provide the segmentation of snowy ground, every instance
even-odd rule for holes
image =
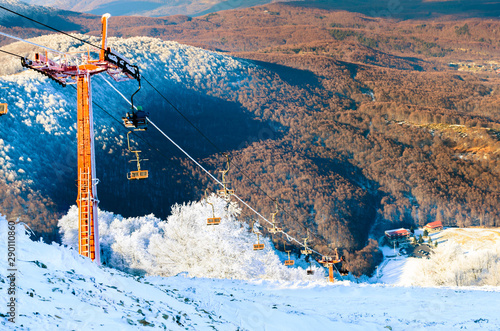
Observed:
[[[495,248],[500,247],[500,230],[496,229],[470,228],[449,228],[429,235],[433,243],[438,242],[439,248],[444,248],[459,244],[462,249],[463,256],[475,257],[482,252],[485,252],[481,258],[485,255],[492,256],[493,262],[498,263],[494,255]],[[389,284],[402,286],[409,285],[413,285],[409,275],[419,273],[424,266],[429,261],[418,258],[408,258],[407,256],[399,254],[399,250],[383,246],[381,249],[384,256],[384,261],[378,266],[376,274],[370,280],[370,282],[384,284]],[[415,230],[415,237],[417,237],[424,232],[421,230]],[[453,268],[450,263],[447,268]],[[427,236],[424,241],[427,242]]]
[[[500,243],[500,229],[468,228],[449,228],[444,231],[437,232],[431,235],[433,241],[437,240],[439,244],[448,242],[449,241],[454,241],[462,245],[467,249],[475,250],[485,248]]]
[[[174,277],[133,277],[110,268],[100,267],[76,254],[74,250],[55,245],[33,242],[18,233],[17,237],[18,275],[18,319],[16,324],[9,323],[5,314],[0,315],[0,328],[27,330],[127,330],[148,329],[229,330],[417,330],[448,330],[457,329],[480,330],[499,330],[500,318],[498,311],[500,304],[500,287],[407,287],[378,284],[358,284],[346,281],[330,284],[325,281],[311,282],[246,281],[221,279],[189,278],[181,274]],[[4,258],[0,262],[0,306],[6,307],[7,263]],[[0,226],[1,244],[0,249],[5,252],[6,221],[1,221]],[[384,275],[388,275],[390,269],[383,269]]]

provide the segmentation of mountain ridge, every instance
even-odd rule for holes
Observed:
[[[192,0],[179,0],[171,1],[167,4],[158,0],[141,0],[127,1],[105,0],[79,1],[69,1],[53,0],[49,1],[43,0],[25,0],[24,2],[31,4],[60,9],[97,15],[101,15],[107,12],[113,12],[115,16],[138,16],[155,17],[179,15],[199,16],[222,10],[227,10],[250,7],[257,5],[262,5],[279,1],[283,2],[288,0],[250,0],[246,1],[234,0],[206,0],[202,1]]]

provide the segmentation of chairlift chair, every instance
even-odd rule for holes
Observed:
[[[219,225],[221,221],[221,218],[219,217],[215,217],[215,213],[213,204],[209,202],[206,196],[206,189],[205,192],[205,197],[206,201],[210,206],[211,204],[212,212],[212,218],[207,218],[207,225]]]
[[[253,246],[253,250],[263,250],[265,246],[266,245],[262,244],[258,243],[259,244],[254,244]]]
[[[218,218],[214,217],[212,218],[207,218],[207,225],[219,225],[221,221],[221,218]]]
[[[8,104],[6,103],[0,103],[0,116],[5,115],[8,113]]]
[[[127,179],[130,180],[141,180],[146,179],[149,177],[148,170],[139,170],[137,171],[130,171],[127,175]]]
[[[253,246],[253,250],[263,250],[265,246],[262,242],[261,244],[259,238],[260,237],[260,233],[256,233],[257,235],[257,244],[254,244]]]
[[[141,151],[136,150],[132,150],[130,146],[130,142],[129,135],[131,132],[130,130],[127,134],[128,147],[129,151],[135,154],[136,156],[136,160],[131,160],[128,162],[137,162],[137,171],[130,171],[127,175],[127,179],[130,180],[140,180],[147,179],[149,176],[148,170],[141,170],[140,160],[141,161],[147,161],[147,159],[140,159],[139,154]]]
[[[284,265],[287,266],[293,266],[295,261],[290,258],[290,254],[291,250],[286,250],[286,247],[284,243],[284,249],[287,254],[288,252],[288,258],[289,259],[285,260]]]
[[[257,231],[257,233],[254,229],[254,225],[252,223],[252,232],[254,232],[257,236],[257,244],[254,244],[253,246],[253,250],[263,250],[265,246],[265,245],[260,243],[260,235],[261,233]]]
[[[345,256],[341,256],[340,260],[342,263],[339,271],[340,275],[345,276],[349,274],[349,271],[346,265],[347,263]]]
[[[138,85],[138,89],[132,94],[131,99],[131,112],[127,112],[125,117],[122,117],[123,122],[125,127],[132,130],[139,131],[146,131],[148,122],[147,119],[149,113],[143,111],[142,107],[140,106],[135,107],[133,98],[141,89],[141,85],[140,74],[137,78]]]
[[[349,275],[349,270],[346,268],[342,266],[339,270],[339,274],[342,276],[346,276]]]
[[[306,270],[306,274],[309,275],[314,275],[314,270],[312,268],[312,263],[310,260],[310,265],[308,269]]]
[[[274,234],[279,233],[277,232],[282,232],[282,228],[276,227],[276,223],[275,216],[277,215],[278,211],[278,205],[276,201],[276,211],[273,213],[271,213],[272,221],[271,219],[272,227],[270,228],[268,228],[269,233]]]
[[[132,130],[139,131],[145,131],[147,128],[148,123],[147,118],[149,114],[142,110],[141,106],[137,107],[137,111],[127,112],[125,117],[122,117],[123,122],[125,127]]]
[[[229,172],[230,168],[230,164],[229,155],[226,153],[224,153],[227,159],[227,169],[218,171],[222,173],[222,181],[223,189],[217,191],[217,194],[223,198],[227,200],[229,199],[232,194],[233,196],[235,192],[234,189],[228,189],[228,185],[230,182],[226,180],[226,174]]]
[[[307,245],[307,241],[309,238],[309,232],[306,233],[308,234],[307,238],[304,238],[304,249],[301,250],[301,254],[306,255],[306,256],[312,254],[312,250],[309,249]]]

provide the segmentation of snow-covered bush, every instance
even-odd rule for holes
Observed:
[[[419,263],[411,263],[405,268],[402,278],[406,280],[404,285],[431,286],[463,286],[486,285],[500,286],[500,243],[487,249],[473,250],[466,252],[459,243],[451,242],[438,246],[428,260],[418,260]]]
[[[185,271],[193,277],[253,279],[302,280],[311,280],[311,276],[307,276],[304,268],[286,268],[280,260],[269,239],[261,237],[260,242],[265,244],[265,249],[261,251],[253,251],[253,245],[257,240],[256,235],[250,231],[249,226],[236,220],[241,210],[235,203],[227,204],[225,200],[213,195],[208,200],[214,205],[216,217],[221,217],[221,224],[214,226],[206,226],[207,218],[212,216],[211,206],[204,201],[172,206],[172,213],[165,222],[151,215],[142,217],[126,218],[109,212],[99,211],[99,229],[103,263],[109,266],[130,272],[144,272],[150,275],[171,276]],[[77,247],[77,233],[78,211],[75,205],[59,222],[63,243],[72,247]],[[319,279],[325,276],[322,269],[317,269],[312,279]]]

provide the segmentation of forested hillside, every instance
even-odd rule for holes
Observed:
[[[235,191],[266,216],[276,209],[271,198],[279,201],[281,225],[298,237],[307,237],[306,227],[312,230],[310,245],[327,254],[336,246],[350,255],[351,267],[367,272],[370,266],[363,262],[377,260],[376,245],[368,240],[370,234],[378,235],[388,228],[423,224],[438,219],[446,225],[471,226],[499,226],[500,173],[499,152],[500,144],[499,71],[500,24],[499,20],[457,15],[408,20],[396,15],[384,18],[349,12],[311,8],[298,3],[272,5],[209,14],[198,18],[179,16],[158,19],[136,18],[111,18],[109,33],[123,37],[147,35],[223,52],[237,61],[236,70],[199,70],[199,62],[190,62],[183,68],[171,58],[148,54],[149,46],[139,43],[134,46],[135,61],[157,61],[148,70],[163,70],[166,82],[160,89],[223,151],[229,152],[232,160],[229,178]],[[130,217],[153,212],[159,217],[165,216],[172,203],[200,198],[209,183],[205,176],[172,147],[165,144],[160,147],[167,161],[142,145],[154,178],[148,183],[127,183],[122,179],[127,164],[107,159],[98,170],[100,199],[104,208]],[[145,89],[141,102],[168,132],[215,173],[225,166],[225,158],[179,116],[153,91]],[[58,211],[65,212],[74,199],[65,193],[73,191],[71,172],[64,179],[65,194],[61,196],[57,189],[37,186],[36,180],[30,187],[53,200]],[[85,32],[98,35],[98,18],[89,15],[72,19]],[[97,140],[101,147],[98,158],[104,159],[112,148],[126,157],[123,147]],[[159,138],[149,131],[145,137],[154,143]],[[179,57],[188,59],[195,54],[179,52]],[[220,59],[218,55],[209,55],[207,60]],[[95,101],[105,104],[105,98],[96,97]],[[273,238],[280,245],[285,238]],[[194,68],[195,74],[184,74]]]

